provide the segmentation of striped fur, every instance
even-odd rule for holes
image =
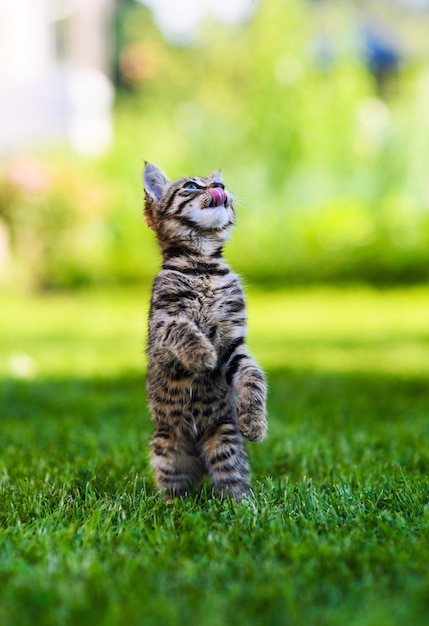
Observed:
[[[157,484],[167,495],[183,496],[200,484],[204,475],[208,473],[218,494],[239,498],[249,490],[249,469],[244,440],[259,441],[265,436],[267,425],[265,414],[266,386],[263,372],[250,356],[245,345],[246,319],[244,296],[238,277],[231,271],[222,258],[222,248],[234,223],[234,211],[231,193],[225,191],[223,204],[216,204],[209,189],[216,187],[224,188],[218,171],[207,178],[193,177],[170,181],[155,165],[147,163],[144,170],[145,214],[148,225],[155,231],[163,257],[163,264],[153,284],[149,321],[148,354],[149,364],[147,382],[149,402],[155,426],[151,447],[151,461]]]

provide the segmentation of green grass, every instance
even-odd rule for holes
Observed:
[[[426,626],[429,610],[429,288],[378,292],[362,288],[345,290],[319,288],[275,293],[250,292],[249,302],[251,349],[268,371],[270,432],[265,443],[250,446],[254,498],[237,503],[212,499],[207,485],[193,498],[166,505],[155,491],[148,467],[147,448],[151,429],[144,391],[144,344],[148,291],[91,292],[43,297],[0,296],[0,622],[1,626],[42,625],[241,625]]]

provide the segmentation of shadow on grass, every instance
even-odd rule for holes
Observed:
[[[148,474],[147,449],[151,425],[146,403],[143,379],[136,376],[95,380],[73,379],[57,379],[22,381],[9,379],[0,381],[0,398],[2,429],[2,448],[0,452],[0,465],[9,480],[32,479],[64,484],[83,492],[89,483],[97,491],[112,492],[121,488],[129,478]]]
[[[429,453],[423,443],[429,439],[429,385],[424,378],[401,378],[388,375],[371,375],[344,373],[326,373],[278,369],[267,372],[270,384],[269,405],[270,432],[267,440],[261,444],[249,446],[252,467],[255,478],[260,479],[270,474],[273,478],[299,480],[306,475],[322,481],[337,475],[365,474],[365,465],[379,463],[379,470],[389,472],[395,467],[420,473],[429,472]],[[147,457],[149,437],[152,427],[146,400],[143,378],[130,375],[108,379],[59,379],[22,381],[9,379],[0,381],[0,398],[2,429],[2,460],[10,475],[73,473],[76,481],[83,485],[97,475],[106,488],[121,477],[135,473],[150,476]]]

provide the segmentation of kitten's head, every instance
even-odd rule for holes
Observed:
[[[228,239],[230,229],[234,223],[233,197],[224,187],[219,170],[208,177],[187,177],[172,181],[156,166],[151,163],[146,163],[143,175],[143,180],[145,192],[145,207],[144,211],[147,223],[156,233],[160,242],[189,244],[196,241],[210,240],[221,241]]]

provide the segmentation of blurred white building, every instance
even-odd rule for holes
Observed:
[[[109,70],[111,54],[109,30],[113,14],[114,0],[0,0],[0,154],[11,154],[21,149],[56,141],[68,141],[75,150],[88,154],[97,154],[102,152],[111,144],[112,134],[111,112],[114,92],[109,77]]]

